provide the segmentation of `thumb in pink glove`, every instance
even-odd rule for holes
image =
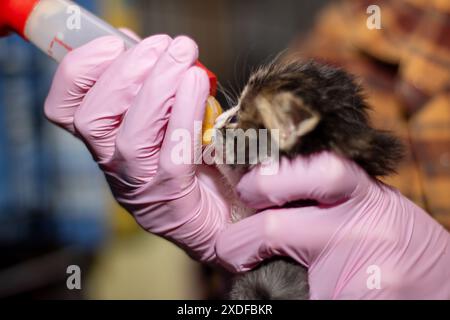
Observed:
[[[450,299],[450,293],[450,237],[449,233],[426,213],[401,195],[398,191],[371,178],[354,163],[330,153],[324,152],[307,158],[301,157],[291,161],[282,158],[278,175],[261,175],[258,167],[242,178],[237,188],[242,200],[246,205],[259,209],[278,206],[300,199],[314,199],[320,205],[300,208],[266,210],[228,227],[219,237],[216,247],[217,254],[222,263],[232,271],[239,272],[250,270],[265,259],[275,256],[288,256],[308,268],[310,294],[313,299]]]
[[[209,92],[209,81],[205,72],[194,65],[198,58],[197,45],[187,37],[180,37],[173,40],[163,34],[146,39],[125,53],[122,41],[109,37],[99,39],[70,53],[59,67],[45,106],[46,114],[52,121],[75,134],[83,140],[104,172],[113,193],[119,203],[132,213],[140,225],[145,229],[166,238],[182,247],[198,260],[211,262],[215,260],[214,244],[218,233],[228,220],[229,210],[226,200],[219,195],[220,186],[216,182],[217,174],[212,168],[195,168],[193,164],[177,163],[172,158],[172,151],[176,142],[173,133],[177,130],[183,130],[194,137],[194,122],[203,120],[205,103]]]

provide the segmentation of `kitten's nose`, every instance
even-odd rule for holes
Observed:
[[[237,123],[238,121],[237,115],[234,115],[229,118],[228,123]]]

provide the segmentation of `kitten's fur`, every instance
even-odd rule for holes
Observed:
[[[277,143],[281,156],[292,158],[298,155],[306,156],[325,150],[333,151],[356,162],[372,177],[383,176],[393,172],[403,153],[403,148],[400,142],[388,133],[372,128],[369,123],[366,104],[360,87],[350,75],[339,69],[313,62],[304,63],[299,61],[284,62],[279,60],[259,69],[252,75],[239,100],[238,106],[227,112],[218,119],[216,126],[218,137],[225,136],[225,129],[266,129],[270,130],[279,129],[279,141],[268,140],[272,143]],[[238,277],[231,292],[231,299],[308,299],[307,270],[291,260],[279,258],[265,263],[255,270],[244,274]],[[218,153],[219,158],[240,151],[246,151],[246,164],[218,165],[232,187],[236,185],[242,175],[250,169],[251,160],[264,161],[256,155],[248,155],[247,145],[234,147],[234,141],[226,141],[216,138],[216,147],[223,145],[224,154]],[[236,199],[233,217],[236,221],[254,212],[244,207]]]

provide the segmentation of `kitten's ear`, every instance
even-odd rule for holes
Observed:
[[[255,99],[255,103],[264,125],[267,129],[271,131],[275,129],[279,129],[279,148],[283,151],[289,151],[296,143],[300,137],[305,135],[310,132],[316,127],[320,120],[320,116],[304,103],[302,99],[289,92],[283,92],[270,97],[262,95],[260,95]]]

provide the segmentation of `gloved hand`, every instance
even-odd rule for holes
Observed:
[[[288,256],[308,268],[311,299],[450,299],[450,234],[425,212],[400,194],[397,190],[371,178],[354,163],[328,152],[324,152],[310,157],[299,157],[293,160],[282,159],[277,176],[260,174],[261,168],[256,168],[242,178],[237,187],[241,200],[247,205],[256,209],[270,208],[301,199],[316,200],[320,205],[293,209],[271,209],[256,214],[225,229],[218,239],[216,249],[219,260],[233,272],[248,271],[265,259],[275,256]]]
[[[174,134],[179,129],[200,141],[200,132],[194,131],[194,122],[203,120],[205,103],[209,93],[209,81],[205,71],[194,66],[198,58],[198,48],[192,40],[186,37],[179,37],[173,40],[167,35],[158,35],[146,39],[126,52],[122,40],[112,37],[100,38],[68,54],[58,69],[45,105],[46,116],[53,122],[69,131],[84,141],[104,174],[117,201],[130,212],[144,229],[168,239],[183,248],[196,259],[207,262],[215,261],[214,243],[218,233],[229,219],[229,208],[226,200],[221,195],[220,185],[216,180],[218,174],[212,168],[193,165],[194,147],[192,142],[189,158],[190,164],[176,160],[172,151],[178,142]]]

